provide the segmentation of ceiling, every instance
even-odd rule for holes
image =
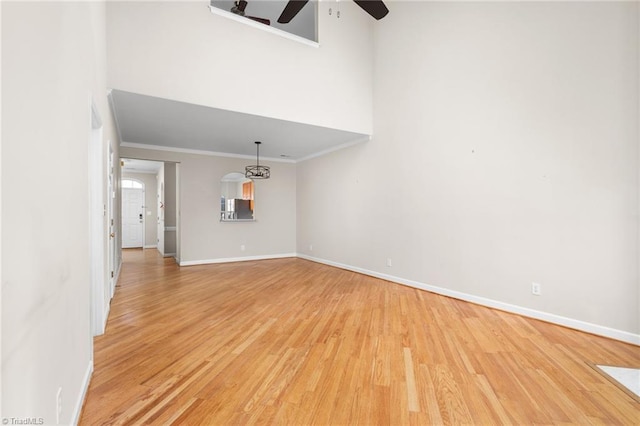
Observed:
[[[276,119],[137,94],[113,89],[110,96],[122,145],[154,149],[166,149],[202,151],[219,155],[255,157],[256,151],[255,141],[261,141],[260,156],[265,159],[295,162],[358,143],[369,140],[369,135]]]

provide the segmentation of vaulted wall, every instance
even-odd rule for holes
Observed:
[[[108,47],[108,83],[111,88],[201,105],[367,134],[372,132],[372,19],[351,2],[343,2],[340,20],[327,10],[336,4],[319,2],[319,47],[312,47],[211,13],[205,2],[109,2],[107,31]]]
[[[298,164],[297,193],[298,251],[310,257],[382,275],[463,298],[632,341],[640,342],[638,267],[638,3],[519,3],[393,2],[389,16],[375,25],[374,108],[374,136],[371,142]],[[532,281],[541,284],[542,295],[531,295]]]
[[[2,213],[1,217],[2,239],[1,277],[2,281],[2,419],[41,419],[44,424],[73,424],[81,409],[83,393],[89,381],[92,365],[90,282],[89,148],[91,131],[91,100],[95,103],[103,125],[102,152],[107,153],[107,141],[112,140],[117,159],[118,142],[107,101],[105,27],[105,4],[93,2],[2,2]],[[57,419],[57,394],[60,389],[60,415]],[[106,235],[106,216],[102,226]]]

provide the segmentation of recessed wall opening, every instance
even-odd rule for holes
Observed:
[[[268,1],[258,0],[250,0],[243,2],[228,0],[210,0],[210,7],[211,12],[252,26],[303,42],[309,42],[316,46],[318,41],[318,12],[317,1],[311,0],[305,4],[290,22],[286,23],[277,22],[287,6],[289,0],[272,0]]]

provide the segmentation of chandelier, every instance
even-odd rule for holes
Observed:
[[[270,167],[261,165],[259,163],[259,147],[262,142],[256,141],[257,154],[257,158],[256,165],[250,165],[245,167],[245,177],[251,179],[266,179],[270,178]]]

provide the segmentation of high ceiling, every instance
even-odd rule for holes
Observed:
[[[158,147],[162,149],[194,150],[233,156],[255,156],[256,151],[254,141],[261,141],[260,156],[266,159],[296,161],[312,157],[360,142],[369,140],[369,135],[310,125],[214,108],[132,93],[113,89],[110,95],[118,129],[123,146]]]

